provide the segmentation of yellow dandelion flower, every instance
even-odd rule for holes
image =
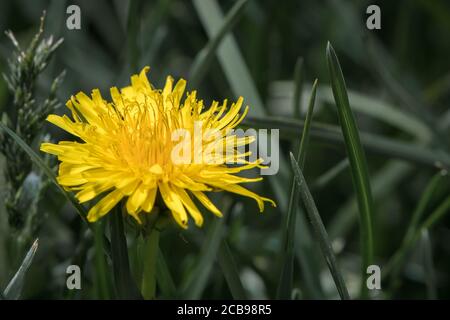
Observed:
[[[172,77],[168,76],[163,90],[154,89],[147,79],[148,66],[140,74],[131,76],[131,85],[120,90],[115,87],[110,89],[112,103],[103,99],[98,89],[93,90],[91,97],[81,92],[72,97],[66,104],[72,114],[72,119],[67,116],[50,115],[46,120],[79,138],[79,141],[61,141],[57,144],[42,143],[41,150],[58,156],[60,162],[57,182],[68,190],[76,191],[76,197],[81,204],[101,195],[101,199],[89,210],[87,220],[94,222],[106,214],[123,199],[126,199],[126,211],[140,223],[139,213],[152,211],[158,191],[175,220],[181,227],[186,228],[189,214],[198,226],[202,225],[203,217],[192,199],[194,197],[211,212],[220,217],[221,213],[204,192],[222,190],[253,198],[262,212],[265,200],[276,206],[272,200],[260,196],[241,186],[240,183],[257,181],[263,178],[248,179],[233,174],[261,166],[262,160],[246,161],[249,152],[237,152],[238,148],[247,145],[253,141],[252,137],[239,137],[229,134],[230,130],[238,125],[246,115],[248,107],[240,114],[243,102],[242,97],[228,108],[226,99],[222,105],[214,101],[209,109],[204,110],[203,102],[197,99],[195,91],[188,93],[182,102],[187,81],[181,79],[175,85]],[[205,132],[209,132],[208,137],[215,136],[215,139],[204,139]],[[179,150],[182,159],[174,158]],[[198,129],[201,133],[203,139],[198,139]],[[227,166],[233,160],[237,165]],[[225,150],[217,147],[226,145]]]

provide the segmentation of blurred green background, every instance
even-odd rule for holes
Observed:
[[[446,168],[446,163],[435,164],[432,158],[448,160],[450,117],[448,106],[450,102],[450,3],[445,0],[354,1],[276,0],[250,0],[232,32],[233,38],[227,38],[196,88],[205,102],[243,96],[251,108],[250,116],[292,117],[294,67],[299,56],[304,58],[304,90],[302,106],[305,110],[312,82],[317,77],[320,84],[313,122],[339,125],[331,93],[325,55],[327,40],[332,43],[340,59],[359,129],[392,140],[410,143],[414,146],[424,146],[432,152],[426,162],[405,156],[397,149],[365,148],[371,179],[375,209],[374,230],[376,263],[382,267],[399,248],[413,212],[428,183],[439,167]],[[37,31],[42,10],[47,10],[45,34],[65,39],[38,83],[37,97],[45,95],[54,77],[64,69],[67,73],[57,95],[63,103],[74,93],[99,88],[107,98],[110,86],[127,86],[130,74],[139,72],[144,65],[152,67],[148,77],[156,87],[161,87],[167,74],[189,80],[189,71],[196,56],[207,44],[211,30],[221,24],[209,10],[215,7],[208,0],[186,1],[179,0],[135,1],[131,7],[129,1],[5,1],[0,1],[0,30],[12,30],[21,44],[25,45]],[[85,252],[80,252],[80,244],[86,233],[86,227],[53,186],[48,188],[38,207],[42,217],[36,236],[40,238],[40,247],[28,274],[23,297],[41,299],[96,298],[92,236],[86,235],[90,244]],[[258,192],[275,198],[280,207],[260,213],[253,202],[238,197],[226,219],[224,231],[249,298],[275,298],[279,279],[281,238],[289,187],[289,172],[281,182],[285,188],[284,199],[280,199],[270,182],[281,177],[281,172],[258,186]],[[351,295],[357,292],[360,264],[357,212],[349,169],[341,162],[346,157],[344,145],[312,135],[304,171],[317,205],[331,239]],[[445,217],[429,231],[429,240],[419,241],[410,252],[399,276],[403,282],[396,291],[378,293],[378,298],[450,298],[450,220]],[[307,219],[297,221],[294,283],[298,298],[338,298],[337,292],[317,244],[312,241]],[[188,231],[170,229],[163,233],[160,246],[176,284],[183,283],[195,270],[199,256],[208,244],[208,223],[215,218],[207,214],[207,225],[201,229],[191,226]],[[8,240],[15,236],[2,205],[0,213],[0,288],[4,288],[19,265],[25,250],[19,257],[8,249]],[[198,298],[232,298],[225,279],[215,262],[211,261],[207,278]],[[70,293],[65,290],[66,268],[75,257],[82,263],[83,290]],[[366,7],[377,3],[381,9],[381,30],[366,30]],[[81,30],[67,30],[66,25],[66,9],[72,3],[81,7]],[[7,74],[7,60],[14,48],[3,32],[0,38],[0,71]],[[447,177],[430,201],[425,216],[443,202],[450,190]],[[285,159],[300,135],[299,129],[293,136],[281,127],[282,153]],[[4,111],[13,99],[4,82],[0,80],[0,107]],[[44,129],[55,141],[70,137],[57,128],[45,125]],[[339,163],[339,173],[323,186],[319,178]],[[220,9],[225,15],[235,1],[220,1]],[[424,250],[431,254],[432,268],[424,262]],[[133,229],[129,228],[130,247],[133,247]],[[290,171],[286,160],[284,172]],[[433,279],[427,279],[431,269]],[[57,112],[65,112],[62,106]],[[383,290],[389,286],[383,282]]]

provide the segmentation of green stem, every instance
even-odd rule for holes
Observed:
[[[159,246],[159,242],[160,232],[155,228],[151,230],[150,234],[145,237],[143,260],[143,274],[141,286],[141,292],[145,300],[153,299],[155,298],[156,290],[156,274],[157,262]]]

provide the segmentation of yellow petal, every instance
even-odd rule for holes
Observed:
[[[151,212],[153,208],[154,205],[157,192],[157,187],[155,187],[150,189],[149,189],[147,197],[142,205],[142,209],[147,212]]]
[[[183,204],[186,208],[187,210],[194,220],[195,224],[199,227],[201,227],[203,223],[203,217],[198,209],[185,190],[175,187],[177,189],[175,189],[181,200]]]
[[[188,220],[186,212],[182,203],[179,197],[170,187],[168,183],[160,182],[158,185],[162,197],[164,201],[167,206],[171,211],[174,218],[179,225],[184,228],[187,228],[187,224]]]
[[[121,191],[116,189],[104,197],[93,207],[89,210],[87,218],[89,222],[94,222],[96,221],[107,213],[123,198],[123,193],[122,195]]]
[[[221,217],[223,216],[221,212],[209,199],[203,192],[197,191],[192,191],[192,194],[209,210],[214,214],[219,217]]]

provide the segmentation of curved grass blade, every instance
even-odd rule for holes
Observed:
[[[235,25],[240,18],[245,7],[249,0],[238,0],[234,5],[227,14],[223,21],[223,23],[220,27],[218,32],[214,36],[208,43],[197,55],[191,67],[189,74],[190,86],[194,88],[197,87],[204,77],[213,59],[218,48],[222,41]]]
[[[219,264],[221,268],[229,288],[232,295],[233,299],[239,300],[243,300],[247,299],[245,291],[241,282],[237,268],[230,249],[225,239],[224,238],[220,246],[218,258]]]
[[[7,286],[3,293],[4,299],[15,300],[19,299],[24,285],[25,280],[25,276],[33,260],[35,254],[38,248],[38,243],[40,242],[36,239],[30,248],[17,272]]]
[[[277,297],[280,299],[290,299],[292,296],[294,261],[294,255],[295,233],[297,212],[297,208],[299,200],[299,196],[296,178],[294,177],[292,184],[289,203],[284,232],[282,267],[277,293]],[[297,154],[297,161],[299,162],[302,169],[304,168],[309,137],[309,131],[312,120],[316,95],[317,83],[317,79],[314,83],[310,98],[307,114]]]
[[[114,281],[117,298],[122,299],[143,299],[131,275],[126,238],[124,233],[122,211],[120,202],[113,211],[108,214],[110,224],[111,242],[111,254],[113,271]]]
[[[341,298],[346,300],[350,298],[340,270],[337,263],[336,258],[334,253],[326,231],[313,198],[309,190],[300,168],[292,153],[290,153],[291,163],[302,200],[309,218],[313,227],[316,237],[331,273],[337,289]]]
[[[372,228],[373,212],[372,195],[368,171],[364,152],[360,141],[359,134],[349,102],[344,79],[338,59],[330,43],[328,42],[326,51],[327,61],[331,82],[343,135],[345,142],[351,170],[353,183],[358,201],[360,217],[361,249],[362,260],[361,273],[361,291],[362,297],[367,297],[367,288],[365,282],[367,267],[373,263],[373,232]]]
[[[194,270],[189,274],[181,287],[182,297],[185,299],[200,299],[209,278],[212,268],[217,256],[223,235],[224,225],[224,218],[231,208],[233,200],[225,196],[222,213],[224,213],[224,217],[219,219],[217,218],[213,219],[210,226],[203,246],[200,253],[200,256]]]
[[[164,298],[177,299],[177,291],[173,279],[171,275],[163,254],[159,247],[158,252],[158,256],[157,261],[156,272],[157,284],[161,291]]]

